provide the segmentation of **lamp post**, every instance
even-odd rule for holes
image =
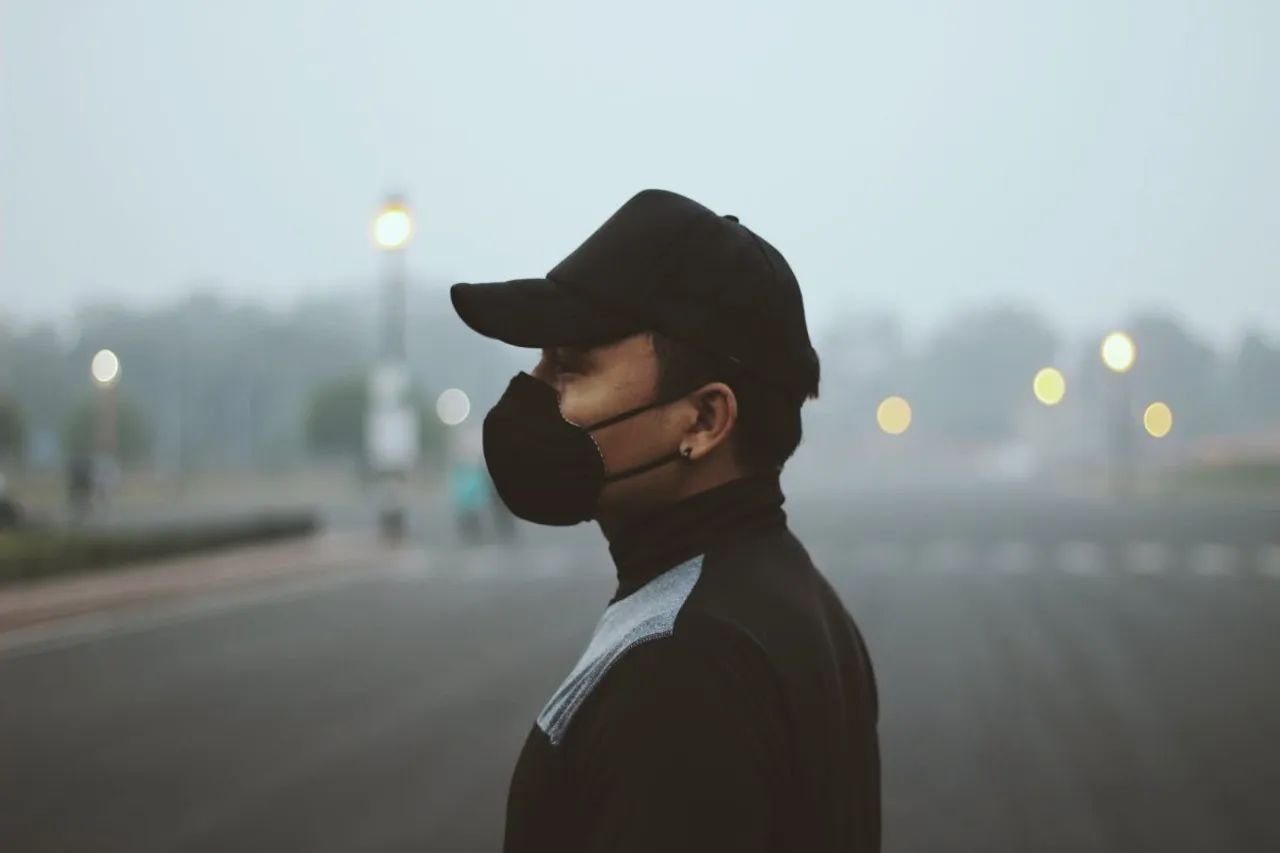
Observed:
[[[381,334],[381,356],[384,363],[405,363],[405,346],[406,270],[405,249],[413,235],[413,219],[401,196],[392,194],[385,202],[374,222],[374,239],[377,246],[384,254],[383,308]]]
[[[1107,441],[1108,469],[1110,490],[1113,496],[1118,496],[1125,491],[1128,469],[1131,462],[1131,450],[1133,431],[1129,383],[1124,376],[1131,370],[1136,360],[1136,346],[1131,336],[1122,331],[1112,331],[1103,340],[1099,351],[1103,363],[1110,373],[1106,397],[1107,401]]]
[[[93,479],[101,497],[105,498],[114,482],[117,469],[118,435],[118,408],[115,390],[121,375],[120,361],[116,354],[108,348],[97,352],[91,361],[90,372],[97,390],[94,426],[94,452]]]
[[[370,466],[380,482],[382,502],[379,515],[379,532],[384,541],[397,542],[403,538],[405,531],[404,485],[417,453],[417,422],[408,400],[409,383],[405,337],[407,282],[405,250],[413,235],[413,218],[402,196],[392,194],[384,202],[373,223],[373,241],[384,257],[383,264],[378,361],[370,381],[369,405],[366,435]]]

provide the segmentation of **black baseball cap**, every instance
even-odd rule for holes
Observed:
[[[720,216],[697,202],[673,192],[651,189],[635,195],[545,277],[493,283],[458,283],[451,288],[451,300],[460,318],[477,333],[519,347],[540,348],[605,345],[642,332],[655,332],[731,364],[744,373],[802,400],[817,393],[818,359],[809,338],[800,287],[788,263],[776,249],[731,215]]]

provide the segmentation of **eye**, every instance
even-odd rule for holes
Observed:
[[[552,350],[547,355],[548,365],[557,376],[581,374],[583,371],[582,355],[571,351],[561,350]]]

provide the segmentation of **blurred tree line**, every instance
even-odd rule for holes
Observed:
[[[960,441],[997,442],[1014,437],[1020,411],[1033,406],[1032,379],[1040,368],[1054,366],[1067,377],[1067,404],[1101,407],[1107,383],[1117,379],[1102,365],[1099,348],[1108,328],[1077,342],[1069,342],[1043,318],[1029,310],[1005,305],[957,315],[915,348],[907,346],[902,328],[890,317],[851,318],[832,328],[819,347],[823,360],[823,402],[835,397],[826,417],[828,424],[851,430],[874,430],[874,420],[867,415],[888,395],[904,396],[913,406],[912,431]],[[1137,346],[1137,359],[1131,371],[1122,377],[1135,403],[1166,402],[1174,412],[1176,440],[1280,430],[1280,343],[1257,331],[1246,332],[1235,346],[1219,352],[1176,315],[1152,312],[1131,317],[1113,326],[1129,333]]]
[[[109,347],[120,359],[121,377],[116,389],[119,450],[127,461],[185,470],[213,467],[291,465],[311,459],[360,458],[363,447],[364,382],[376,353],[376,292],[311,298],[287,310],[247,306],[216,296],[207,289],[176,302],[143,310],[107,304],[85,307],[68,330],[50,325],[20,326],[0,320],[0,459],[24,459],[33,464],[59,464],[67,455],[91,447],[96,399],[89,368],[94,352]],[[447,308],[441,287],[412,289],[407,319],[409,358],[427,453],[440,447],[441,426],[433,411],[437,394],[450,386],[465,389],[477,407],[490,405],[521,364],[514,350],[492,345],[466,330]]]
[[[366,419],[369,403],[369,385],[366,374],[353,374],[347,377],[319,386],[309,400],[304,417],[304,437],[306,446],[315,455],[327,458],[348,459],[361,456],[365,447]],[[444,428],[434,411],[434,404],[418,385],[411,390],[410,403],[419,413],[419,438],[421,450],[425,457],[433,457],[442,450]]]
[[[376,297],[369,293],[313,298],[285,311],[245,306],[203,292],[148,311],[101,304],[80,311],[71,332],[51,326],[20,327],[0,322],[0,460],[18,458],[51,464],[91,444],[95,400],[88,367],[95,351],[109,347],[119,355],[122,373],[117,395],[120,449],[127,460],[175,468],[287,465],[311,459],[359,458],[363,447],[365,379],[375,356]],[[891,393],[907,397],[914,409],[913,431],[961,441],[998,441],[1012,436],[1020,408],[1031,403],[1031,378],[1041,366],[1058,366],[1068,377],[1068,400],[1098,400],[1109,377],[1097,354],[1101,336],[1071,348],[1054,327],[1032,311],[1006,306],[960,313],[917,346],[909,346],[899,324],[892,317],[862,316],[825,324],[830,333],[818,343],[824,364],[823,398],[806,419],[806,427],[847,430],[875,428],[867,413]],[[1138,361],[1126,379],[1138,400],[1164,400],[1174,410],[1178,437],[1280,428],[1280,345],[1258,332],[1245,333],[1235,347],[1218,352],[1176,316],[1151,313],[1116,323],[1135,337]],[[426,452],[439,451],[444,430],[433,413],[436,396],[449,386],[466,390],[477,413],[494,402],[514,372],[531,366],[529,356],[482,339],[463,327],[447,306],[442,285],[413,288],[408,319],[409,356]]]

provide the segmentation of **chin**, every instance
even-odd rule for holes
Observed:
[[[646,492],[642,493],[603,497],[598,505],[595,518],[602,526],[616,525],[647,514],[662,506],[667,501],[655,494]]]

